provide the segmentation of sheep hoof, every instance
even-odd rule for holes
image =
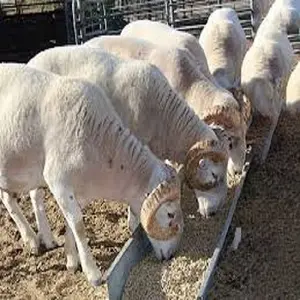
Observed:
[[[25,247],[30,253],[31,254],[37,256],[41,254],[41,252],[39,240],[37,237],[35,237],[31,238],[32,239],[26,241],[25,243]]]
[[[68,265],[66,266],[68,271],[72,273],[74,273],[79,269],[79,265],[78,264],[76,265],[70,265],[66,264]]]
[[[38,235],[39,242],[42,247],[47,251],[47,250],[51,250],[57,248],[58,246],[58,244],[51,235],[51,237],[48,237],[40,233]]]
[[[101,273],[98,269],[97,272],[95,272],[92,276],[88,276],[88,280],[92,286],[96,287],[99,286],[104,283]]]
[[[77,259],[73,259],[67,258],[67,262],[66,266],[68,271],[72,273],[75,273],[78,269],[79,271],[80,263],[79,265],[79,260]]]
[[[30,248],[30,254],[34,255],[35,256],[39,256],[41,253],[40,248],[34,247],[32,248]]]
[[[105,282],[101,279],[103,278],[100,278],[96,280],[91,280],[90,283],[92,286],[97,287],[103,284]]]

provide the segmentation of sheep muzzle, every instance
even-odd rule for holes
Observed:
[[[180,182],[178,178],[177,174],[172,174],[170,179],[167,180],[158,185],[158,187],[154,190],[151,193],[144,201],[142,205],[140,219],[143,227],[145,231],[148,236],[154,239],[163,241],[168,240],[176,236],[179,232],[179,226],[174,226],[163,228],[158,222],[156,218],[156,214],[161,205],[169,201],[180,201],[181,196],[180,187]]]

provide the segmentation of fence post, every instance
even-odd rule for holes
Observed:
[[[171,27],[175,27],[174,20],[175,19],[174,16],[174,12],[175,6],[173,0],[169,0],[170,16],[170,25]]]
[[[253,40],[255,35],[254,26],[254,0],[250,0],[250,9],[251,13],[250,11],[251,19],[251,36]]]
[[[69,9],[68,5],[70,1],[69,0],[65,0],[64,3],[65,22],[66,29],[67,35],[67,43],[70,44],[72,43],[72,28],[70,28],[70,22],[69,13]]]
[[[168,25],[170,25],[170,21],[169,6],[169,2],[168,0],[164,0],[165,8],[165,18]]]
[[[104,26],[104,30],[107,35],[108,29],[108,18],[110,18],[110,17],[107,13],[106,6],[104,2],[101,2],[102,6],[103,16]]]
[[[71,3],[72,9],[72,16],[73,26],[74,38],[75,44],[78,44],[78,38],[77,21],[77,10],[78,2],[76,0],[72,0],[72,5]]]

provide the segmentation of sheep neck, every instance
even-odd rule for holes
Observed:
[[[183,163],[188,150],[198,141],[202,139],[207,133],[206,131],[207,127],[184,102],[175,92],[166,85],[159,92],[163,91],[164,95],[160,95],[161,105],[160,116],[158,116],[158,120],[162,120],[156,124],[156,132],[155,137],[150,145],[151,149],[156,149],[153,152],[163,159],[169,159],[179,163]],[[158,141],[164,145],[157,145]]]
[[[216,97],[216,88],[203,74],[200,78],[192,83],[190,88],[185,95],[186,100],[190,106],[201,119],[205,116],[205,112],[209,110],[214,104],[214,100]]]
[[[119,192],[118,199],[122,199],[131,206],[134,213],[139,213],[146,194],[151,192],[160,183],[165,180],[167,176],[163,162],[156,158],[146,145],[144,145],[133,136],[127,128],[121,137],[120,136],[117,148],[118,149],[113,160],[115,167],[115,175],[114,177],[119,187]],[[123,177],[118,180],[118,176]]]

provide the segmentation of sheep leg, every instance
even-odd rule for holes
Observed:
[[[66,258],[67,258],[67,262],[66,266],[69,271],[74,272],[79,268],[79,259],[75,241],[72,231],[66,222],[65,244],[64,246]]]
[[[26,247],[29,247],[31,253],[35,255],[39,255],[39,241],[37,236],[24,216],[17,202],[17,198],[2,190],[0,190],[0,197],[10,216],[12,218],[16,225],[21,235],[21,237]]]
[[[87,241],[83,220],[82,212],[78,203],[72,191],[60,183],[47,182],[49,187],[55,198],[65,218],[68,225],[73,233],[80,260],[81,265],[83,271],[87,277],[88,281],[94,286],[98,286],[102,283],[101,277],[101,273],[96,264],[89,247]]]
[[[39,189],[32,190],[29,192],[34,212],[36,219],[38,231],[38,237],[41,245],[42,244],[48,250],[52,249],[57,247],[57,244],[54,238],[49,225],[45,211],[44,201],[45,197],[45,191],[41,188]]]
[[[128,225],[131,232],[135,232],[133,231],[138,227],[139,223],[139,218],[135,216],[135,215],[132,211],[130,206],[128,206]]]

